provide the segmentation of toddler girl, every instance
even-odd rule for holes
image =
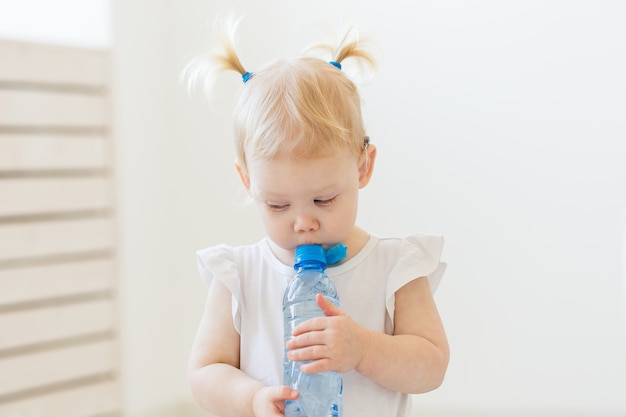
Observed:
[[[334,52],[330,62],[308,56],[277,61],[250,73],[243,67],[232,45],[237,21],[230,21],[222,49],[202,61],[191,62],[185,73],[190,84],[211,80],[217,69],[239,72],[244,82],[235,112],[236,171],[257,209],[267,237],[249,246],[214,246],[198,252],[200,274],[209,288],[205,311],[190,355],[189,374],[194,397],[203,408],[219,416],[283,416],[285,401],[297,398],[299,393],[283,385],[283,354],[282,297],[293,272],[294,249],[302,244],[321,244],[327,248],[343,242],[347,247],[347,257],[326,269],[341,298],[341,310],[320,296],[316,299],[325,316],[302,323],[287,344],[291,361],[313,361],[301,368],[306,373],[331,371],[343,373],[344,416],[349,417],[410,416],[410,394],[430,391],[441,385],[448,363],[449,351],[446,337],[432,294],[445,268],[439,260],[443,242],[440,236],[413,234],[403,237],[383,237],[372,235],[356,225],[358,191],[369,183],[378,152],[366,135],[361,114],[359,93],[354,83],[341,71],[341,64],[348,58],[370,66],[374,61],[349,31],[339,46],[327,48]]]

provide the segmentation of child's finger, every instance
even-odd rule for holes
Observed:
[[[275,398],[278,400],[293,400],[299,397],[299,392],[287,386],[276,386],[275,389]]]
[[[343,314],[342,310],[335,305],[331,302],[326,299],[320,292],[316,296],[316,302],[318,306],[323,312],[327,316],[337,316]]]

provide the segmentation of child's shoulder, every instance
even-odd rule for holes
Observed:
[[[208,247],[197,251],[196,253],[200,269],[205,269],[213,272],[217,271],[234,273],[238,271],[246,271],[259,270],[274,271],[278,273],[292,273],[292,268],[281,263],[273,254],[267,238],[263,238],[255,243],[246,245],[235,246],[226,244],[220,244]]]
[[[426,252],[432,254],[438,254],[443,250],[444,239],[442,235],[434,234],[428,234],[416,233],[403,236],[403,237],[394,236],[388,237],[383,237],[372,235],[372,239],[375,240],[377,248],[384,251],[391,251],[398,250],[404,252],[413,252],[417,251]]]
[[[423,263],[432,264],[438,262],[441,256],[443,248],[443,238],[441,235],[427,234],[414,234],[403,236],[388,236],[384,237],[374,234],[370,234],[368,241],[354,257],[346,263],[350,266],[364,263],[387,264],[405,263],[410,264]]]
[[[251,244],[241,245],[232,245],[224,243],[211,246],[201,249],[196,252],[198,256],[203,258],[222,257],[231,257],[239,255],[250,255],[262,253],[267,245],[266,239],[265,238]]]
[[[268,258],[268,253],[269,247],[264,239],[253,244],[236,246],[225,244],[220,244],[207,247],[196,252],[198,266],[202,280],[208,285],[216,275],[220,280],[228,282],[231,286],[235,287],[242,276],[242,271],[247,271],[262,268],[267,267],[265,260]]]

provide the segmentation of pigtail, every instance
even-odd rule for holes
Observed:
[[[345,34],[334,51],[334,57],[333,61],[341,63],[348,58],[355,58],[360,61],[368,63],[372,68],[375,67],[375,61],[371,54],[364,49],[363,48],[355,28],[350,28]]]
[[[235,50],[235,39],[238,26],[242,18],[236,18],[230,14],[221,25],[216,22],[215,27],[221,28],[219,47],[193,59],[184,67],[181,73],[181,81],[186,84],[190,93],[201,85],[206,95],[210,96],[211,91],[216,78],[219,73],[227,71],[235,71],[242,75],[244,82],[251,76],[244,68]]]
[[[353,57],[358,62],[360,66],[367,65],[371,69],[375,69],[376,63],[373,57],[364,47],[365,42],[360,38],[355,27],[349,27],[339,41],[336,44],[324,43],[314,45],[308,48],[308,50],[326,50],[330,55],[330,61],[333,65],[337,64],[341,65],[343,61]]]

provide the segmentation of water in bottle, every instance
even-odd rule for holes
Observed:
[[[283,309],[285,342],[291,338],[294,328],[301,323],[309,319],[325,315],[315,302],[316,294],[320,293],[335,305],[339,306],[339,298],[335,287],[328,277],[325,272],[327,261],[326,253],[320,245],[303,245],[296,249],[294,268],[297,272],[285,291],[283,302]],[[286,401],[285,417],[342,417],[342,377],[340,373],[330,372],[325,372],[313,374],[306,374],[300,371],[300,367],[304,362],[288,361],[286,348],[284,358],[284,383],[299,392],[299,398],[294,401]]]

